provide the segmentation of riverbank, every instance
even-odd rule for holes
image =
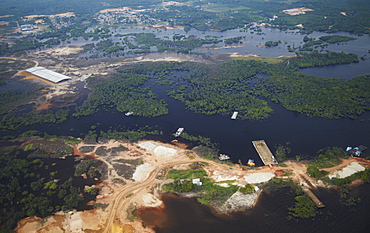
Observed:
[[[59,212],[45,219],[29,218],[20,221],[16,231],[21,232],[43,231],[48,232],[56,232],[66,230],[70,232],[84,232],[88,231],[95,232],[120,232],[125,229],[129,232],[152,232],[152,230],[145,228],[133,213],[136,210],[143,208],[166,208],[161,200],[161,185],[174,181],[166,178],[167,172],[171,169],[185,170],[190,168],[191,164],[198,162],[206,164],[203,168],[209,177],[220,186],[231,184],[244,187],[247,183],[257,185],[274,177],[279,176],[292,179],[297,183],[301,183],[304,176],[314,187],[325,186],[305,174],[306,170],[306,164],[292,161],[288,161],[284,167],[277,166],[243,169],[238,165],[221,164],[198,157],[193,151],[186,149],[183,145],[179,147],[173,144],[168,144],[155,141],[142,141],[138,143],[130,143],[111,140],[103,143],[87,144],[82,142],[74,147],[74,154],[80,156],[94,157],[104,163],[103,176],[102,182],[96,186],[100,190],[95,202],[93,210],[85,211],[72,211],[67,213]],[[229,198],[223,205],[216,208],[222,214],[253,207],[256,203],[262,191],[256,188],[255,192],[245,194],[238,191]],[[331,169],[331,173],[341,169],[354,162],[365,164],[361,159],[354,158],[342,161],[342,164]]]

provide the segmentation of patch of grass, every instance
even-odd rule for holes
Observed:
[[[30,143],[28,144],[24,147],[24,151],[28,151],[32,149],[33,146],[34,145]]]
[[[245,193],[250,193],[254,192],[255,188],[255,186],[250,184],[247,184],[246,187],[242,188],[239,189],[240,192]]]
[[[208,175],[207,174],[204,169],[196,169],[194,170],[190,169],[186,170],[179,170],[173,169],[168,172],[168,176],[166,176],[170,179],[184,179],[201,178],[202,178]]]
[[[227,183],[227,184],[231,184],[235,182],[235,180],[224,180],[226,181],[222,181],[218,182],[218,184]]]
[[[288,171],[284,173],[283,176],[289,176],[293,174],[292,172]]]

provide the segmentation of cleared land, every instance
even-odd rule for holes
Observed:
[[[100,191],[95,204],[108,207],[104,208],[97,208],[87,211],[68,213],[59,212],[46,219],[30,218],[25,219],[20,222],[16,232],[32,232],[41,231],[58,232],[64,230],[69,230],[73,232],[123,232],[154,232],[142,226],[141,221],[132,221],[132,211],[143,206],[150,207],[157,207],[162,205],[159,194],[161,185],[172,180],[166,180],[165,175],[169,169],[189,169],[191,164],[195,162],[206,162],[209,166],[203,166],[209,177],[216,182],[231,181],[237,184],[242,184],[267,181],[276,175],[287,172],[290,178],[297,183],[313,188],[324,185],[306,174],[307,164],[290,161],[286,162],[286,167],[274,165],[243,170],[239,165],[230,166],[201,158],[191,151],[175,145],[152,141],[144,141],[137,144],[133,144],[112,140],[107,143],[97,144],[87,144],[81,143],[73,147],[75,155],[94,157],[102,161],[107,167],[107,176],[99,186]],[[357,158],[350,158],[331,170],[331,173],[346,166],[353,161],[364,164],[365,162]],[[133,168],[132,173],[122,176],[120,168],[120,163]],[[128,148],[117,152],[108,152],[123,147]],[[258,194],[250,197],[252,202],[258,198]],[[239,199],[233,195],[229,202],[232,202]],[[107,154],[100,154],[100,148],[104,148]],[[141,165],[137,164],[138,160],[142,161]],[[40,224],[41,220],[45,224]]]

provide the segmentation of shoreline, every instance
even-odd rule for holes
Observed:
[[[106,209],[96,208],[89,211],[76,211],[65,213],[58,212],[47,218],[29,220],[33,218],[24,219],[19,222],[16,232],[30,232],[30,230],[61,229],[68,229],[72,226],[84,230],[75,232],[92,231],[107,232],[114,229],[132,228],[137,232],[153,232],[142,226],[142,219],[131,220],[133,211],[142,209],[153,208],[158,210],[166,208],[162,200],[163,195],[161,185],[173,181],[165,179],[168,169],[190,169],[189,165],[195,162],[204,162],[210,165],[203,167],[209,177],[216,183],[226,181],[238,184],[245,184],[246,180],[255,184],[265,182],[275,176],[291,179],[296,183],[302,183],[300,176],[305,175],[306,179],[309,179],[314,187],[321,187],[328,188],[328,186],[314,180],[305,174],[306,168],[304,164],[292,161],[286,161],[287,167],[273,166],[265,166],[244,170],[237,164],[232,166],[201,158],[182,144],[179,146],[175,144],[149,140],[141,141],[137,143],[129,143],[115,140],[111,140],[105,143],[87,144],[82,142],[74,147],[74,155],[85,157],[94,157],[107,165],[109,172],[107,179],[102,180],[100,187],[99,194],[96,198],[95,203],[109,205]],[[251,194],[233,194],[234,198],[230,198],[220,207],[210,207],[215,213],[226,215],[252,208],[258,204],[258,200],[263,190],[259,189]],[[113,163],[115,158],[128,161],[140,159],[144,162],[136,167],[132,175],[133,179],[125,179],[118,174],[118,167]],[[108,150],[123,146],[128,149],[113,156],[108,153],[104,155],[96,155],[97,148],[104,147]],[[342,169],[352,162],[362,160],[351,158],[343,161],[340,165],[331,168],[331,172]],[[253,180],[253,174],[259,174],[258,177],[263,177],[263,174],[273,174],[266,180]],[[90,152],[81,152],[81,148],[94,147]],[[113,182],[116,178],[124,180],[125,185]],[[288,176],[280,175],[281,171],[293,173]],[[245,201],[244,205],[240,205],[241,199]]]

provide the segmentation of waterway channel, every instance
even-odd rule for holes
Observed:
[[[210,137],[212,141],[219,144],[220,152],[229,154],[235,163],[240,159],[245,162],[250,158],[255,159],[258,166],[262,164],[250,141],[264,139],[274,153],[274,147],[280,144],[288,144],[292,151],[291,156],[300,155],[312,157],[320,149],[331,146],[337,146],[343,148],[360,145],[370,146],[370,139],[367,134],[370,130],[370,114],[366,113],[357,120],[344,119],[336,120],[330,120],[318,118],[312,118],[286,110],[277,104],[270,103],[274,111],[271,117],[262,121],[238,120],[230,120],[230,117],[217,115],[211,116],[199,114],[186,110],[184,104],[166,96],[166,88],[155,84],[153,80],[149,80],[145,85],[150,87],[157,95],[168,103],[169,114],[155,118],[129,117],[114,110],[102,111],[95,115],[78,119],[70,116],[66,122],[56,125],[45,124],[23,127],[18,132],[31,129],[37,129],[51,134],[81,136],[89,131],[92,125],[97,125],[96,131],[114,129],[120,130],[140,128],[147,125],[164,133],[155,138],[164,141],[170,141],[174,139],[172,135],[178,127],[184,127],[188,134]],[[169,37],[175,34],[182,34],[195,35],[202,38],[212,36],[223,39],[239,36],[245,36],[242,44],[234,47],[228,47],[222,42],[214,48],[203,47],[195,50],[204,54],[251,53],[267,57],[288,56],[293,54],[287,51],[286,45],[301,44],[304,36],[295,31],[281,31],[276,28],[262,28],[262,35],[252,34],[250,30],[236,29],[221,32],[215,31],[202,32],[193,29],[187,33],[181,29],[154,29],[135,27],[133,28],[119,28],[111,29],[113,35],[117,33],[124,34],[136,32],[151,32],[162,38]],[[366,59],[354,64],[332,66],[304,69],[303,72],[323,77],[333,77],[347,79],[360,75],[370,74],[370,60]],[[368,54],[370,39],[369,35],[357,36],[346,33],[335,33],[339,35],[345,35],[357,38],[358,39],[342,43],[329,45],[327,49],[349,53],[354,53],[360,56]],[[267,40],[281,40],[283,43],[276,47],[269,48],[259,47]],[[329,34],[316,32],[308,36],[316,38]],[[77,45],[89,43],[80,38],[76,41],[71,41]],[[164,57],[167,53],[155,53],[150,56]],[[363,156],[370,155],[369,149]],[[81,85],[80,90],[86,92]]]

